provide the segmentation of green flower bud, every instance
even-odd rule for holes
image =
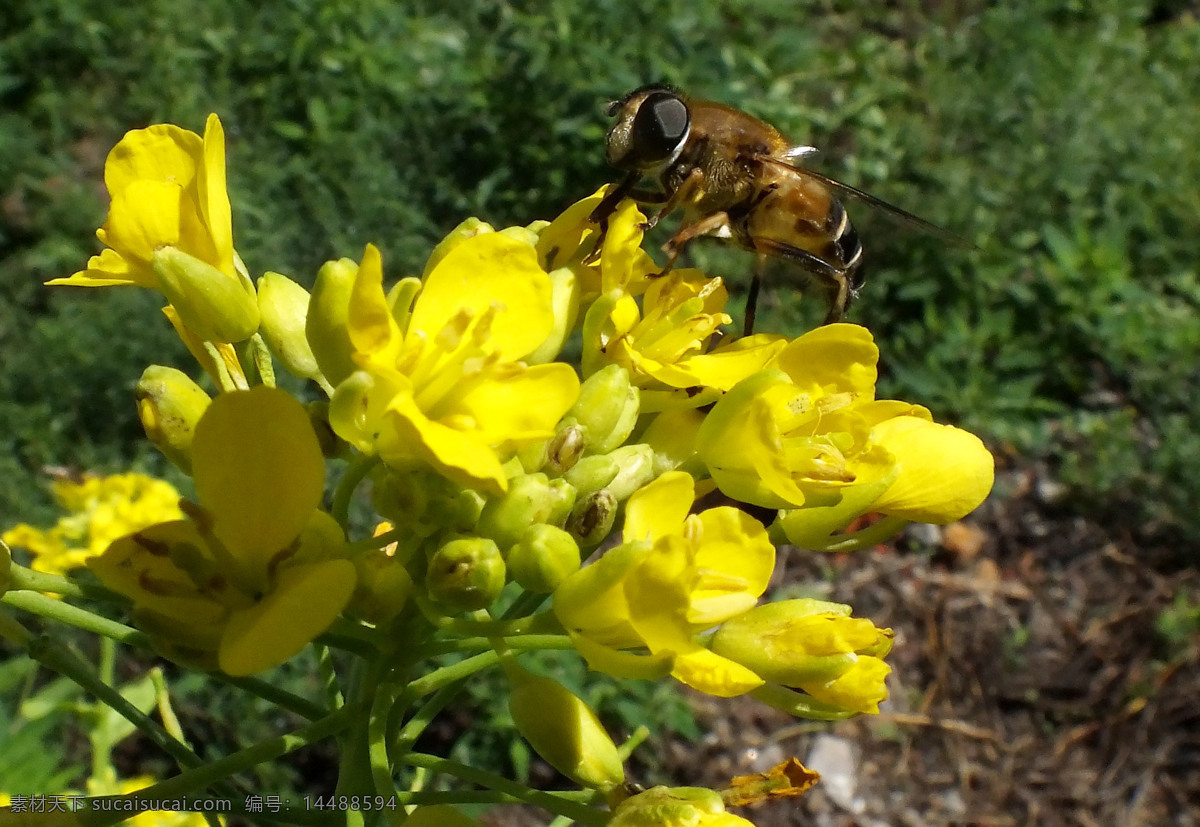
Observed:
[[[208,341],[225,343],[245,341],[259,328],[260,315],[253,287],[242,274],[227,275],[206,262],[169,245],[152,253],[151,263],[163,294],[178,313],[184,324],[200,338]]]
[[[358,369],[352,359],[353,348],[348,333],[348,314],[350,298],[358,267],[352,259],[343,259],[327,262],[318,272],[309,305],[305,326],[305,335],[320,371],[330,383],[335,386]]]
[[[621,470],[618,460],[607,454],[587,456],[583,457],[569,470],[565,473],[563,478],[569,483],[581,494],[591,493],[604,488],[609,485]]]
[[[414,587],[410,574],[397,558],[388,554],[386,549],[376,549],[354,556],[353,560],[358,576],[355,591],[351,599],[350,608],[354,614],[370,623],[382,624],[396,617],[405,607]]]
[[[301,378],[317,378],[320,374],[320,369],[307,340],[305,330],[310,298],[308,291],[297,283],[283,275],[273,272],[266,272],[258,281],[258,303],[261,319],[260,332],[271,352],[291,374]]]
[[[530,525],[546,522],[559,498],[552,494],[548,478],[541,472],[516,476],[509,480],[509,488],[503,495],[487,502],[482,511],[476,529],[479,534],[492,539],[501,547],[510,547],[518,541]]]
[[[211,401],[209,395],[185,374],[174,368],[151,364],[143,373],[135,390],[139,418],[149,439],[171,462],[186,473],[191,474],[191,449],[195,426]]]
[[[607,455],[617,463],[619,472],[606,487],[619,502],[625,500],[633,493],[655,478],[654,467],[654,453],[649,445],[641,444],[621,446]]]
[[[431,597],[444,607],[454,612],[474,611],[488,607],[497,598],[505,583],[506,573],[505,562],[496,543],[488,538],[477,537],[452,540],[441,546],[430,559],[426,576],[426,587]]]
[[[587,428],[577,423],[573,423],[561,428],[545,445],[545,463],[549,472],[556,474],[562,474],[573,468],[582,456],[588,445]]]
[[[618,750],[594,712],[580,699],[556,681],[515,669],[509,671],[513,684],[508,706],[518,731],[540,756],[561,773],[586,788],[608,791],[624,782],[624,771]]]
[[[557,526],[563,525],[569,516],[575,504],[577,497],[577,490],[563,479],[550,480],[549,487],[549,501],[550,507],[543,522]]]
[[[624,442],[633,430],[639,411],[639,394],[637,388],[631,385],[627,369],[614,364],[610,364],[590,375],[582,384],[578,400],[568,415],[573,417],[587,429],[590,440],[589,450],[598,454],[606,454]]]
[[[470,217],[463,221],[453,229],[435,246],[426,263],[422,276],[423,280],[449,252],[464,241],[475,236],[495,232],[492,226],[475,217]]]
[[[553,329],[544,342],[523,360],[529,364],[540,364],[551,361],[558,355],[567,339],[574,329],[579,310],[581,291],[577,277],[573,271],[564,267],[555,270],[549,273],[552,289],[551,302],[553,310],[554,324]],[[536,236],[533,237],[532,245],[536,245]]]
[[[513,580],[528,591],[538,593],[549,593],[554,591],[560,583],[579,568],[581,561],[580,550],[574,538],[564,530],[550,525],[540,524],[530,526],[518,542],[509,549],[506,559],[508,570]]]
[[[612,530],[618,508],[618,502],[608,490],[602,489],[578,500],[565,527],[579,542],[582,547],[594,547],[604,540]]]

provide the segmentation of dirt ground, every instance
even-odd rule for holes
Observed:
[[[940,529],[914,527],[892,547],[833,558],[791,552],[777,574],[782,582],[824,585],[829,599],[853,604],[857,613],[896,630],[889,699],[881,714],[833,724],[798,721],[749,699],[733,702],[694,694],[696,713],[709,734],[701,744],[672,743],[663,757],[681,783],[722,787],[735,775],[760,772],[793,756],[823,771],[822,781],[803,798],[770,802],[737,811],[760,827],[888,827],[928,825],[1065,825],[1129,827],[1200,824],[1200,642],[1196,635],[1170,646],[1155,626],[1178,593],[1200,601],[1196,549],[1145,540],[1057,511],[1058,486],[1032,469],[1000,471],[994,496],[964,523]],[[496,827],[542,823],[511,810],[488,821]]]

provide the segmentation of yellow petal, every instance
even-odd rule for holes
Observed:
[[[225,158],[225,139],[222,125],[216,114],[210,114],[207,119],[203,143],[203,162],[200,167],[197,181],[201,215],[214,249],[216,260],[211,263],[227,275],[234,275],[234,254],[231,209],[227,190]]]
[[[323,493],[325,466],[319,445],[303,405],[282,390],[260,386],[250,390],[223,394],[214,399],[197,426],[193,443],[193,469],[198,500],[214,516],[214,531],[234,555],[251,564],[251,570],[261,574],[270,558],[296,538],[320,502]]]
[[[481,490],[498,496],[507,489],[507,476],[494,450],[480,439],[474,431],[459,430],[442,424],[427,417],[416,404],[411,395],[402,393],[393,398],[389,404],[386,419],[390,432],[380,436],[379,455],[389,464],[399,468],[409,459],[418,458],[432,465],[442,474],[460,485]]]
[[[582,635],[572,634],[571,637],[575,648],[586,660],[590,669],[616,677],[643,680],[654,680],[669,674],[672,668],[673,658],[670,653],[650,654],[640,654],[622,651],[597,643]]]
[[[156,287],[156,277],[148,265],[134,267],[114,250],[105,248],[99,255],[90,258],[86,269],[67,277],[52,279],[46,282],[47,285],[59,285],[89,287],[96,287],[122,285],[136,285],[151,288]]]
[[[694,557],[694,565],[700,572],[699,584],[692,590],[688,621],[705,629],[751,609],[765,590],[774,571],[775,549],[761,523],[741,510],[729,506],[705,510],[695,517],[702,527],[702,539]]]
[[[694,650],[678,655],[675,659],[671,674],[679,681],[695,689],[717,697],[733,697],[744,694],[764,684],[764,680],[748,668],[703,648],[698,647]]]
[[[279,570],[273,589],[252,608],[233,613],[222,637],[219,652],[220,669],[230,675],[240,676],[253,674],[281,663],[293,656],[327,628],[345,607],[354,589],[356,578],[354,565],[349,560],[331,560],[311,565],[285,566]]]
[[[555,426],[574,404],[579,394],[580,382],[573,368],[563,363],[550,363],[526,368],[521,365],[511,365],[502,372],[484,373],[475,381],[464,384],[462,391],[454,395],[452,404],[444,407],[439,405],[439,418],[465,416],[475,422],[477,438],[485,444],[494,445],[509,441],[519,444],[548,438],[553,435]]]
[[[794,384],[803,392],[817,396],[832,392],[851,391],[859,400],[873,399],[877,374],[878,350],[869,331],[858,325],[840,323],[818,327],[793,341],[778,354],[776,366],[790,376]]]
[[[155,251],[163,247],[177,245],[181,235],[181,220],[180,201],[183,193],[176,183],[143,180],[134,182],[113,197],[108,219],[105,225],[106,243],[125,258],[141,263],[148,263]]]
[[[107,189],[114,197],[132,183],[139,180],[176,183],[180,188],[186,188],[194,181],[204,150],[202,139],[195,133],[170,124],[157,124],[146,128],[128,132],[109,154],[105,166],[104,178]]]
[[[490,330],[489,349],[505,360],[517,360],[537,349],[551,332],[554,322],[551,300],[552,291],[549,277],[540,267],[533,247],[500,233],[490,233],[466,239],[453,248],[430,273],[413,309],[408,334],[420,333],[432,340],[462,311],[477,319],[492,306],[499,306],[503,312],[496,314]]]
[[[622,537],[625,543],[653,540],[666,535],[679,532],[694,500],[694,480],[686,472],[674,471],[662,475],[633,494],[628,500]]]
[[[896,457],[898,472],[896,480],[872,506],[872,510],[918,522],[944,524],[960,519],[980,505],[990,492],[994,479],[994,459],[979,438],[967,431],[912,416],[900,416],[880,423],[871,430],[871,441],[882,445]]]
[[[347,322],[350,341],[357,352],[367,354],[375,354],[397,344],[399,339],[399,328],[394,319],[383,288],[383,273],[380,253],[374,245],[368,244],[353,282],[347,313]],[[384,361],[388,361],[388,356],[383,356]]]

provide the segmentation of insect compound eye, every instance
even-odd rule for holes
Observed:
[[[666,160],[672,156],[687,133],[690,118],[687,106],[678,96],[669,92],[654,92],[647,96],[638,109],[633,125],[634,144],[638,147],[638,154],[646,161],[650,162]]]

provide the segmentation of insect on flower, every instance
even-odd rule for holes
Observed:
[[[594,210],[590,219],[603,227],[621,200],[629,197],[642,204],[661,206],[647,221],[648,229],[677,208],[685,212],[681,227],[664,247],[670,256],[662,274],[668,273],[687,244],[698,237],[720,238],[759,255],[748,296],[744,333],[752,332],[762,267],[769,256],[791,261],[813,277],[825,294],[830,307],[824,324],[839,320],[863,284],[863,250],[858,235],[837,195],[848,195],[934,235],[961,243],[961,239],[924,220],[853,187],[797,165],[817,149],[793,145],[776,128],[740,110],[719,103],[690,99],[668,86],[648,84],[609,104],[607,114],[618,119],[608,133],[606,156],[610,166],[627,173]],[[656,179],[658,189],[637,188],[643,177]]]

